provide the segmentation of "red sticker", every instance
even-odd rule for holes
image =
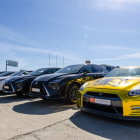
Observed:
[[[94,103],[95,103],[95,98],[89,98],[89,102]]]

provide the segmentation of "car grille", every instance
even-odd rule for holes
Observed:
[[[88,92],[84,95],[83,100],[83,107],[95,110],[95,111],[99,111],[105,113],[120,114],[118,115],[122,114],[121,115],[123,114],[122,102],[118,95],[116,94],[103,93],[95,92]],[[88,99],[91,98],[93,98],[91,97],[96,98],[110,100],[111,100],[111,105],[105,105],[94,103],[90,103]]]
[[[116,94],[105,93],[99,92],[87,92],[86,95],[97,97],[109,99],[109,98],[115,100],[120,100],[119,96]]]
[[[39,88],[40,90],[39,94],[38,92],[35,92],[31,91],[30,95],[41,96],[42,95],[46,95],[46,93],[45,89],[43,85],[43,82],[37,82],[37,84],[33,83],[31,87],[32,88]]]
[[[108,106],[97,104],[91,103],[83,102],[83,107],[84,107],[98,111],[109,113],[118,114],[122,114],[123,112],[123,111],[122,107]]]
[[[4,89],[5,92],[14,92],[13,89],[15,87],[12,88],[13,85],[11,84],[5,83],[4,86],[9,86],[9,89]]]

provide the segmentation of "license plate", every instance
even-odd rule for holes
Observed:
[[[32,92],[40,92],[40,89],[38,88],[32,88]]]
[[[94,103],[106,105],[111,105],[111,100],[101,99],[95,98],[91,98],[90,97],[89,102]]]
[[[4,89],[9,89],[9,86],[4,86]]]

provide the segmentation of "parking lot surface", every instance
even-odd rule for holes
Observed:
[[[5,95],[1,94],[0,97],[0,140],[47,140],[45,139],[52,140],[56,139],[61,140],[88,140],[92,139],[99,140],[111,139],[116,140],[129,140],[133,139],[138,140],[140,139],[140,121],[125,121],[107,118],[86,113],[81,112],[77,109],[75,105],[67,105],[63,100],[61,101],[52,100],[48,101],[44,101],[40,99],[34,98],[21,97],[17,97],[14,95]]]

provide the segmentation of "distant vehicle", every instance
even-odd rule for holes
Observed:
[[[5,72],[0,74],[0,77],[5,77],[10,75],[16,72],[7,71]]]
[[[7,72],[5,71],[1,71],[0,74]]]
[[[104,72],[105,67],[99,65],[89,64],[87,65],[79,64],[77,65],[71,65],[63,68],[53,74],[41,76],[37,78],[33,81],[31,86],[29,95],[33,97],[39,97],[43,99],[55,99],[64,98],[70,103],[76,103],[78,91],[80,86],[86,82],[89,81],[100,78],[105,76],[108,72],[106,69]]]
[[[119,66],[114,66],[103,64],[101,66],[105,67],[108,71],[109,72],[113,70],[115,68],[119,68]]]
[[[5,82],[7,79],[19,76],[24,76],[30,73],[32,71],[21,70],[20,71],[12,73],[12,74],[5,76],[0,77],[0,91],[2,91],[3,90],[3,86]],[[4,75],[4,74],[3,73],[3,75]]]
[[[82,87],[81,86],[79,91],[77,105],[80,110],[91,113],[109,117],[121,119],[134,120],[140,120],[140,66],[136,66],[138,67],[130,67],[116,68],[114,69],[103,78],[92,81],[85,83]]]
[[[16,77],[6,80],[4,85],[3,88],[3,92],[11,94],[14,93],[18,96],[24,95],[28,96],[31,84],[34,79],[41,75],[50,74],[54,73],[55,72],[61,68],[41,68],[39,69],[38,69],[25,76]]]

